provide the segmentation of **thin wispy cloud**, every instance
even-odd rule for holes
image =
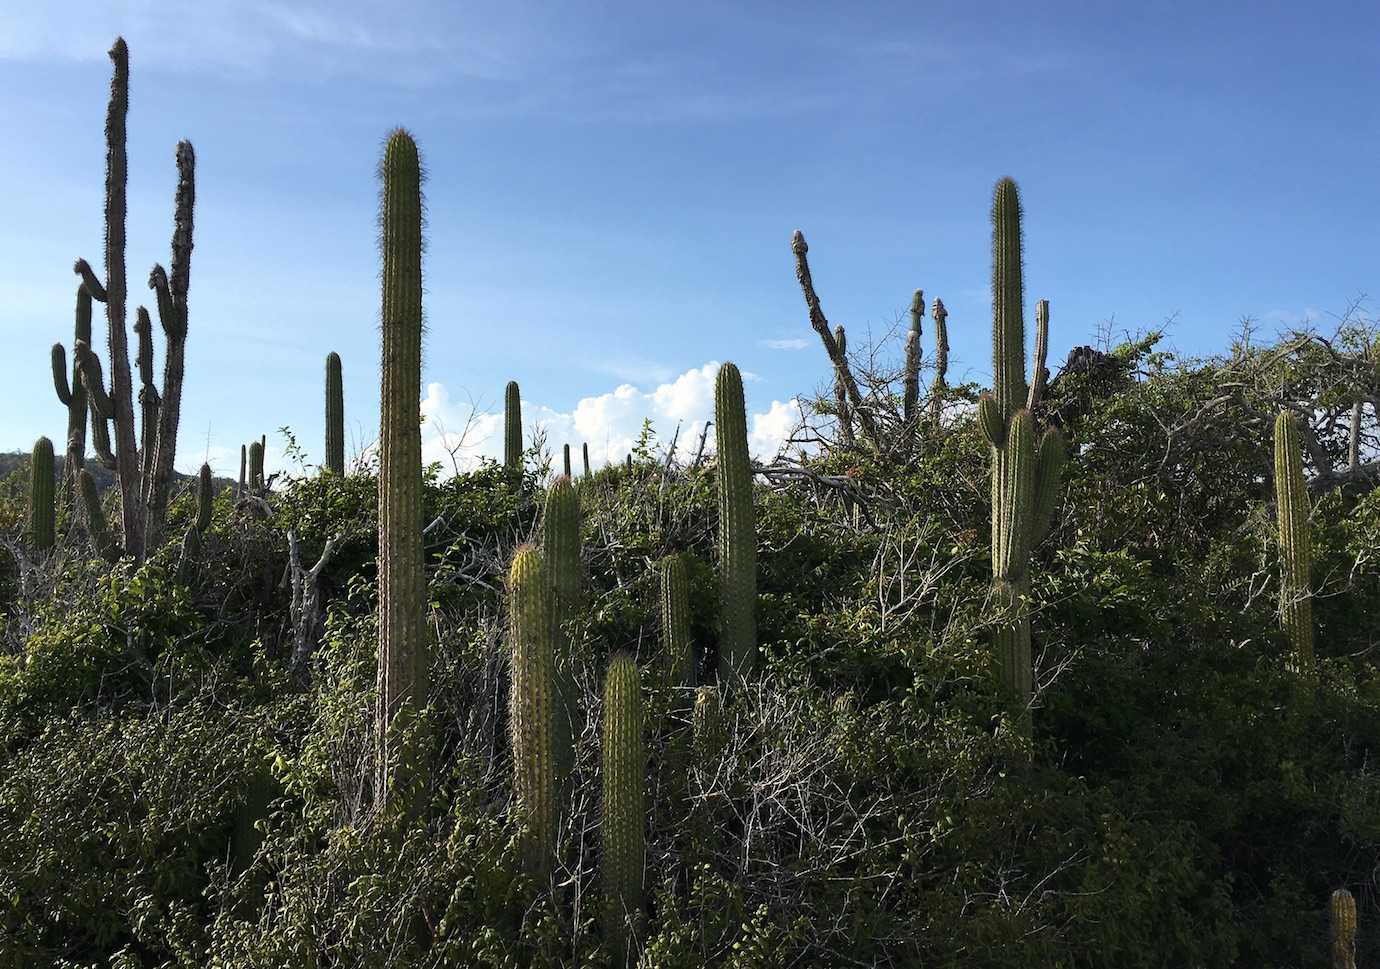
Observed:
[[[807,348],[810,341],[804,338],[786,338],[784,339],[766,339],[758,341],[760,346],[775,350],[802,350]]]

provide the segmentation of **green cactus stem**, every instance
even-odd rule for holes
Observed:
[[[633,470],[633,457],[631,453],[628,453],[626,457],[626,470],[628,474],[631,474]]]
[[[556,769],[561,789],[565,790],[573,767],[578,701],[574,672],[575,652],[569,627],[581,608],[581,535],[579,498],[568,476],[559,476],[548,489],[543,519],[543,553],[553,615],[556,656],[555,681],[557,706],[555,712]]]
[[[566,478],[572,478],[572,473],[571,451],[569,443],[563,445],[563,473]]]
[[[505,466],[511,469],[521,469],[523,448],[522,437],[521,399],[519,386],[516,381],[509,381],[505,391],[505,417],[504,460]]]
[[[618,964],[630,965],[635,961],[630,953],[635,944],[635,929],[643,909],[645,857],[645,804],[646,758],[642,700],[638,667],[630,655],[619,652],[611,659],[605,682],[603,733],[603,801],[601,874],[604,897],[604,920],[606,941]]]
[[[419,416],[423,317],[421,168],[417,147],[411,135],[400,127],[389,136],[382,162],[382,322],[379,505],[379,620],[377,725],[380,745],[376,783],[376,800],[385,804],[412,784],[416,776],[415,751],[403,748],[401,737],[428,694],[429,663],[425,624],[426,595],[421,528],[422,465]]]
[[[345,468],[344,444],[343,383],[341,359],[337,352],[330,352],[326,358],[325,397],[325,468],[338,476],[343,476]]]
[[[198,511],[195,526],[197,532],[204,533],[210,526],[212,516],[213,488],[211,470],[208,464],[203,463],[199,472],[197,490],[197,505]]]
[[[252,493],[262,495],[266,490],[264,471],[264,445],[262,441],[252,441],[249,446],[249,486]]]
[[[936,346],[935,355],[935,374],[931,394],[931,421],[937,429],[940,425],[947,386],[946,382],[949,348],[947,329],[947,311],[941,299],[936,298],[931,309],[931,315],[935,325]]]
[[[103,558],[113,562],[119,558],[119,550],[111,535],[94,478],[88,469],[83,469],[78,476],[78,489],[84,511],[86,531],[96,552]]]
[[[1033,356],[1031,382],[1028,390],[1027,407],[1034,412],[1042,402],[1048,374],[1046,363],[1048,346],[1049,304],[1048,300],[1042,299],[1037,301],[1035,317],[1036,321],[1034,358]]]
[[[757,647],[756,638],[757,558],[752,465],[748,450],[744,397],[740,372],[732,362],[721,365],[716,379],[715,398],[715,424],[718,477],[720,612],[719,670],[721,683],[729,685],[755,668]]]
[[[54,387],[59,400],[68,410],[68,420],[63,482],[63,492],[74,499],[78,488],[77,476],[84,466],[86,433],[90,407],[75,348],[78,344],[89,346],[92,332],[93,301],[90,293],[83,282],[77,285],[72,366],[69,379],[65,348],[57,342],[51,348],[51,364]]]
[[[849,448],[856,443],[847,389],[842,377],[842,372],[836,368],[835,373],[834,390],[837,425],[841,443]],[[846,359],[847,349],[846,331],[841,324],[835,327],[834,337],[838,353]]]
[[[591,468],[588,443],[586,442],[582,444],[583,468],[583,473],[586,478],[591,474]]]
[[[523,828],[523,856],[528,873],[541,881],[549,876],[556,851],[558,823],[557,708],[559,701],[556,684],[555,634],[550,597],[550,581],[542,552],[528,544],[516,550],[509,574],[509,606],[511,669],[510,718],[515,800]]]
[[[56,499],[55,476],[55,457],[52,442],[46,437],[39,437],[33,446],[31,454],[31,481],[28,530],[32,549],[41,554],[51,551],[55,544],[55,519]]]
[[[910,309],[910,326],[905,346],[905,357],[903,379],[903,419],[908,426],[918,418],[917,412],[919,397],[919,373],[921,358],[922,321],[925,310],[923,290],[915,289]]]
[[[694,760],[699,769],[707,773],[713,773],[721,756],[727,737],[726,724],[721,695],[717,687],[706,685],[696,689],[692,713],[692,729]]]
[[[684,554],[668,554],[661,561],[660,613],[662,644],[663,687],[684,699],[673,703],[673,708],[684,708],[688,706],[689,691],[695,687],[695,666],[690,621],[688,569]]]
[[[1357,912],[1354,898],[1348,889],[1342,888],[1334,891],[1329,898],[1330,945],[1333,969],[1356,969],[1355,947],[1357,930]]]
[[[238,482],[236,494],[237,498],[244,496],[246,488],[246,478],[247,450],[246,446],[241,444],[240,464]]]
[[[1277,417],[1274,430],[1275,458],[1275,482],[1278,528],[1281,556],[1280,617],[1282,626],[1293,648],[1293,665],[1300,671],[1311,669],[1313,662],[1313,628],[1311,606],[1311,551],[1310,500],[1303,472],[1301,447],[1296,418],[1288,411],[1281,411]]]

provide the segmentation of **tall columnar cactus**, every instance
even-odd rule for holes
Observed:
[[[516,381],[509,381],[505,391],[505,421],[504,458],[505,466],[511,469],[521,469],[523,454],[520,388]]]
[[[197,532],[205,532],[210,526],[212,516],[213,488],[211,468],[204,462],[199,471],[197,490],[197,505],[198,511],[195,525]]]
[[[414,753],[401,746],[401,734],[427,696],[430,660],[425,635],[426,586],[421,529],[422,462],[419,417],[423,315],[422,294],[422,198],[419,154],[412,136],[400,127],[389,136],[381,166],[383,184],[381,220],[382,290],[381,331],[382,335],[379,497],[379,622],[377,727],[380,746],[376,792],[382,802],[411,784],[415,775]]]
[[[935,427],[939,427],[942,415],[944,398],[947,387],[946,380],[949,349],[947,330],[947,311],[941,299],[936,298],[933,303],[931,314],[934,321],[936,346],[935,355],[935,374],[931,394],[931,420]]]
[[[919,397],[919,374],[921,355],[922,320],[925,312],[924,293],[918,288],[914,293],[910,309],[910,327],[905,346],[905,359],[903,379],[903,419],[908,425],[916,420]]]
[[[602,872],[605,935],[610,948],[620,962],[632,964],[630,951],[635,941],[628,924],[635,924],[643,909],[646,763],[642,700],[638,668],[631,655],[622,652],[613,656],[605,679],[602,763],[603,769],[603,839]]]
[[[247,447],[241,444],[240,465],[236,498],[244,497],[246,490]]]
[[[1030,622],[1026,604],[1029,593],[1030,550],[1043,538],[1051,522],[1067,451],[1061,431],[1049,427],[1036,445],[1034,418],[1026,406],[1028,389],[1025,381],[1021,207],[1016,183],[1007,177],[997,183],[992,206],[993,240],[992,296],[993,300],[993,392],[979,399],[978,422],[992,449],[992,551],[994,599],[1001,613],[994,639],[1001,681],[1010,699],[1026,710],[1033,695]]]
[[[584,442],[582,445],[583,465],[583,473],[586,478],[591,474],[591,468],[588,443]]]
[[[840,441],[846,446],[854,446],[855,438],[847,388],[840,370],[836,367],[834,387],[836,416]],[[834,336],[839,355],[846,359],[847,349],[846,331],[841,324],[835,327]]]
[[[695,686],[695,665],[690,623],[688,567],[683,554],[671,554],[664,557],[661,564],[660,611],[662,642],[663,686],[688,699],[688,690]],[[688,704],[679,701],[673,706],[682,707]]]
[[[1274,430],[1275,458],[1275,482],[1278,528],[1281,553],[1280,613],[1282,626],[1294,649],[1294,666],[1301,671],[1307,671],[1313,665],[1313,631],[1310,582],[1311,552],[1310,501],[1303,473],[1301,448],[1297,424],[1293,413],[1281,411],[1277,417]]]
[[[83,469],[78,476],[78,488],[84,510],[87,533],[97,553],[107,560],[114,561],[119,557],[119,550],[111,536],[95,481],[89,470]]]
[[[106,305],[111,381],[108,393],[98,359],[87,342],[79,341],[73,351],[91,404],[93,443],[102,460],[114,464],[120,491],[124,553],[140,561],[162,538],[172,480],[181,401],[188,320],[188,295],[195,192],[195,157],[191,143],[180,141],[175,152],[178,180],[174,203],[171,274],[156,264],[148,278],[166,340],[161,391],[153,376],[152,324],[146,308],[136,309],[137,361],[141,386],[135,397],[126,328],[125,222],[127,169],[126,140],[129,76],[128,49],[119,37],[109,52],[114,68],[106,122],[105,281],[99,280],[86,260],[78,260],[74,268],[90,296]],[[105,421],[113,421],[115,450],[111,454]],[[135,432],[136,398],[141,427]]]
[[[344,445],[343,382],[341,359],[337,352],[330,352],[326,359],[325,394],[325,468],[339,476],[343,476],[345,468]]]
[[[572,473],[571,451],[569,443],[563,445],[563,473],[566,478],[572,478]]]
[[[261,494],[265,489],[264,466],[264,444],[260,441],[252,441],[249,446],[249,487],[252,493]]]
[[[1331,955],[1333,969],[1356,969],[1355,948],[1357,929],[1357,912],[1354,898],[1348,889],[1336,889],[1331,895],[1329,902]]]
[[[579,498],[568,476],[561,476],[554,481],[548,491],[543,520],[543,550],[553,618],[556,649],[555,685],[557,693],[555,711],[556,769],[563,790],[573,768],[575,729],[578,702],[574,670],[574,651],[568,626],[580,608],[581,588],[581,534]]]
[[[33,551],[46,554],[55,545],[55,510],[56,502],[55,479],[55,458],[52,442],[46,437],[39,437],[33,446],[31,454],[31,482],[29,516],[29,536]]]
[[[68,408],[68,418],[63,489],[65,494],[74,497],[78,488],[77,476],[84,466],[86,433],[88,423],[89,399],[76,358],[75,348],[78,344],[89,346],[92,336],[93,300],[90,292],[83,281],[77,285],[74,331],[74,349],[69,381],[66,351],[61,343],[54,343],[51,350],[52,379],[59,401]]]
[[[721,623],[719,649],[720,679],[726,686],[755,667],[757,647],[756,636],[757,556],[752,467],[749,455],[743,390],[740,371],[732,362],[721,365],[716,379],[715,400],[715,422],[718,488],[718,523]]]
[[[509,603],[511,670],[510,719],[515,798],[523,829],[523,854],[528,873],[541,880],[549,875],[557,844],[559,780],[558,765],[556,658],[549,576],[542,552],[528,544],[518,549],[512,560],[509,577]]]

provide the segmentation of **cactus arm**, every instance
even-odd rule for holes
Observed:
[[[379,583],[378,718],[380,744],[376,796],[384,805],[412,783],[416,767],[409,753],[398,749],[393,727],[423,703],[428,691],[429,657],[425,641],[426,588],[421,531],[422,474],[419,411],[423,317],[421,168],[417,147],[410,134],[399,128],[389,137],[382,164],[382,335],[379,497]]]
[[[1003,447],[1007,438],[1007,430],[1006,423],[1000,413],[1000,408],[995,398],[991,394],[985,393],[979,399],[977,413],[979,426],[985,438],[992,447],[997,448]]]
[[[992,247],[993,355],[994,393],[1004,422],[1027,401],[1027,393],[1024,371],[1025,363],[1023,308],[1023,287],[1021,207],[1017,186],[1013,180],[1004,177],[997,184],[993,199],[991,216],[993,235]]]
[[[1042,401],[1047,379],[1047,369],[1046,365],[1048,344],[1049,306],[1048,300],[1042,299],[1036,303],[1035,324],[1035,346],[1032,364],[1031,381],[1028,392],[1027,408],[1034,411]]]
[[[931,421],[938,427],[942,413],[945,393],[949,348],[947,329],[947,311],[940,299],[936,298],[933,303],[931,314],[935,324],[936,338],[935,363],[935,374],[931,394]]]
[[[846,386],[843,381],[841,374],[836,367],[834,387],[836,416],[841,443],[851,448],[855,443],[855,439]],[[845,328],[841,325],[837,325],[834,332],[836,346],[840,355],[846,358],[847,352],[847,342]]]
[[[1282,625],[1294,650],[1294,664],[1299,671],[1310,670],[1313,660],[1313,630],[1310,587],[1311,551],[1310,501],[1303,472],[1298,423],[1292,412],[1283,409],[1276,419],[1274,432],[1275,454],[1275,481],[1278,527],[1281,556],[1280,612]]]
[[[94,478],[88,470],[83,469],[78,475],[79,491],[84,509],[86,531],[97,553],[103,558],[112,562],[118,559],[118,550],[111,536],[96,486]]]
[[[719,648],[720,680],[727,684],[750,672],[755,665],[757,645],[756,608],[757,556],[752,467],[748,449],[744,399],[740,372],[733,363],[723,363],[718,372],[715,391],[715,428],[717,445],[721,630]]]
[[[60,402],[65,406],[71,407],[72,402],[72,395],[68,380],[66,356],[65,349],[61,343],[53,343],[51,350],[51,362],[52,376],[55,390]]]
[[[602,751],[604,796],[602,871],[605,937],[618,965],[631,965],[629,950],[635,942],[628,924],[636,924],[642,912],[645,868],[646,778],[646,757],[640,677],[635,661],[626,652],[612,656],[606,676]]]
[[[539,880],[549,875],[556,851],[558,782],[557,751],[555,632],[544,555],[531,545],[522,547],[514,554],[509,573],[509,608],[511,667],[510,722],[515,798],[523,829],[523,856],[528,873]]]
[[[92,352],[84,341],[77,341],[74,351],[75,360],[82,376],[82,382],[87,390],[94,417],[98,417],[103,421],[113,420],[115,411],[114,402],[105,389],[102,369],[99,358]]]
[[[141,386],[138,395],[141,410],[140,431],[140,494],[146,508],[149,499],[154,469],[153,461],[156,448],[157,421],[161,403],[152,375],[153,365],[152,327],[147,310],[142,306],[136,308],[135,330],[138,346],[136,361]],[[146,515],[144,524],[147,541],[149,523]]]
[[[903,383],[903,421],[909,425],[916,419],[919,396],[919,373],[921,358],[922,319],[925,311],[924,295],[922,290],[915,289],[910,308],[910,326],[905,345],[905,357]]]
[[[88,293],[95,301],[103,303],[108,302],[108,295],[104,286],[95,274],[89,263],[84,259],[78,259],[74,264],[74,272],[82,278],[82,284]]]
[[[1058,501],[1063,472],[1068,458],[1067,442],[1061,430],[1051,426],[1044,432],[1036,449],[1036,461],[1031,542],[1032,547],[1039,544],[1048,533]]]

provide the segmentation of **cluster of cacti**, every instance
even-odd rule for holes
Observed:
[[[381,223],[382,287],[382,330],[378,550],[379,595],[378,652],[378,739],[376,797],[384,804],[413,781],[414,767],[399,741],[417,708],[425,701],[430,673],[424,614],[426,595],[421,528],[422,466],[419,422],[422,326],[422,208],[420,159],[412,135],[399,128],[388,139],[381,167],[383,182]]]
[[[925,312],[924,294],[922,290],[915,289],[910,309],[910,328],[906,339],[903,378],[903,421],[909,426],[916,422],[919,399],[919,376],[921,353],[922,320]]]
[[[638,667],[632,657],[621,652],[611,658],[605,681],[602,756],[603,778],[602,858],[601,875],[603,885],[605,937],[616,958],[630,962],[631,932],[643,910],[643,894],[645,867],[645,793],[646,757],[641,689]]]
[[[1355,948],[1357,929],[1357,914],[1355,900],[1349,890],[1342,888],[1334,891],[1329,900],[1330,943],[1331,957],[1333,969],[1356,969]]]
[[[719,647],[720,680],[727,685],[751,671],[755,665],[757,646],[756,609],[757,549],[753,495],[753,471],[748,445],[743,387],[739,370],[733,363],[725,363],[719,368],[715,390],[715,426],[717,453],[718,499],[718,523],[721,627]]]
[[[337,475],[343,475],[345,470],[344,445],[343,383],[341,359],[336,352],[330,352],[326,359],[325,392],[325,468]]]
[[[517,812],[523,826],[523,857],[529,873],[542,879],[550,872],[556,849],[559,793],[562,789],[558,729],[561,700],[556,683],[556,636],[548,567],[541,550],[525,545],[514,554],[509,575],[510,668],[511,672],[510,727]]]
[[[511,469],[520,469],[522,464],[523,442],[522,444],[521,403],[519,386],[516,381],[510,381],[505,389],[504,438],[504,465]]]
[[[556,479],[549,488],[543,517],[543,549],[552,615],[556,657],[556,726],[556,768],[563,789],[573,767],[577,696],[574,674],[574,650],[569,634],[569,625],[579,609],[581,588],[581,547],[579,498],[568,475]]]
[[[1034,692],[1028,600],[1030,552],[1049,529],[1067,451],[1062,432],[1051,426],[1037,442],[1025,378],[1021,209],[1016,183],[1007,177],[997,183],[992,206],[993,392],[982,396],[977,415],[992,452],[992,543],[993,591],[999,613],[995,643],[1001,681],[1010,699],[1026,710]]]
[[[1293,414],[1286,410],[1279,413],[1274,426],[1274,468],[1281,569],[1279,607],[1281,623],[1293,649],[1293,663],[1300,672],[1311,668],[1313,661],[1313,633],[1310,578],[1311,552],[1310,501],[1303,473],[1301,448],[1297,423]]]
[[[177,179],[170,274],[156,264],[149,277],[166,343],[161,390],[154,381],[152,323],[145,307],[137,307],[134,327],[138,340],[136,359],[141,384],[137,396],[133,385],[126,328],[125,224],[127,168],[126,143],[129,73],[128,50],[123,40],[118,38],[109,53],[114,67],[106,124],[107,160],[105,194],[105,278],[102,282],[84,259],[74,265],[82,280],[78,291],[76,365],[90,410],[93,442],[100,460],[116,471],[121,500],[123,552],[139,561],[161,541],[170,493],[179,421],[188,318],[187,301],[193,234],[195,156],[190,142],[179,142],[176,152]],[[83,459],[74,452],[84,445],[84,434],[75,433],[79,416],[78,391],[57,376],[66,367],[55,348],[53,363],[58,392],[69,408],[69,450],[74,456],[68,476],[75,480]],[[100,362],[89,344],[90,299],[106,304],[111,382],[107,392]],[[106,421],[114,423],[114,450],[112,454]],[[136,399],[140,421],[136,430]]]
[[[56,497],[55,474],[55,457],[52,442],[46,437],[39,437],[33,446],[31,454],[31,478],[28,528],[31,546],[36,553],[42,554],[52,550],[56,540],[55,525]]]

